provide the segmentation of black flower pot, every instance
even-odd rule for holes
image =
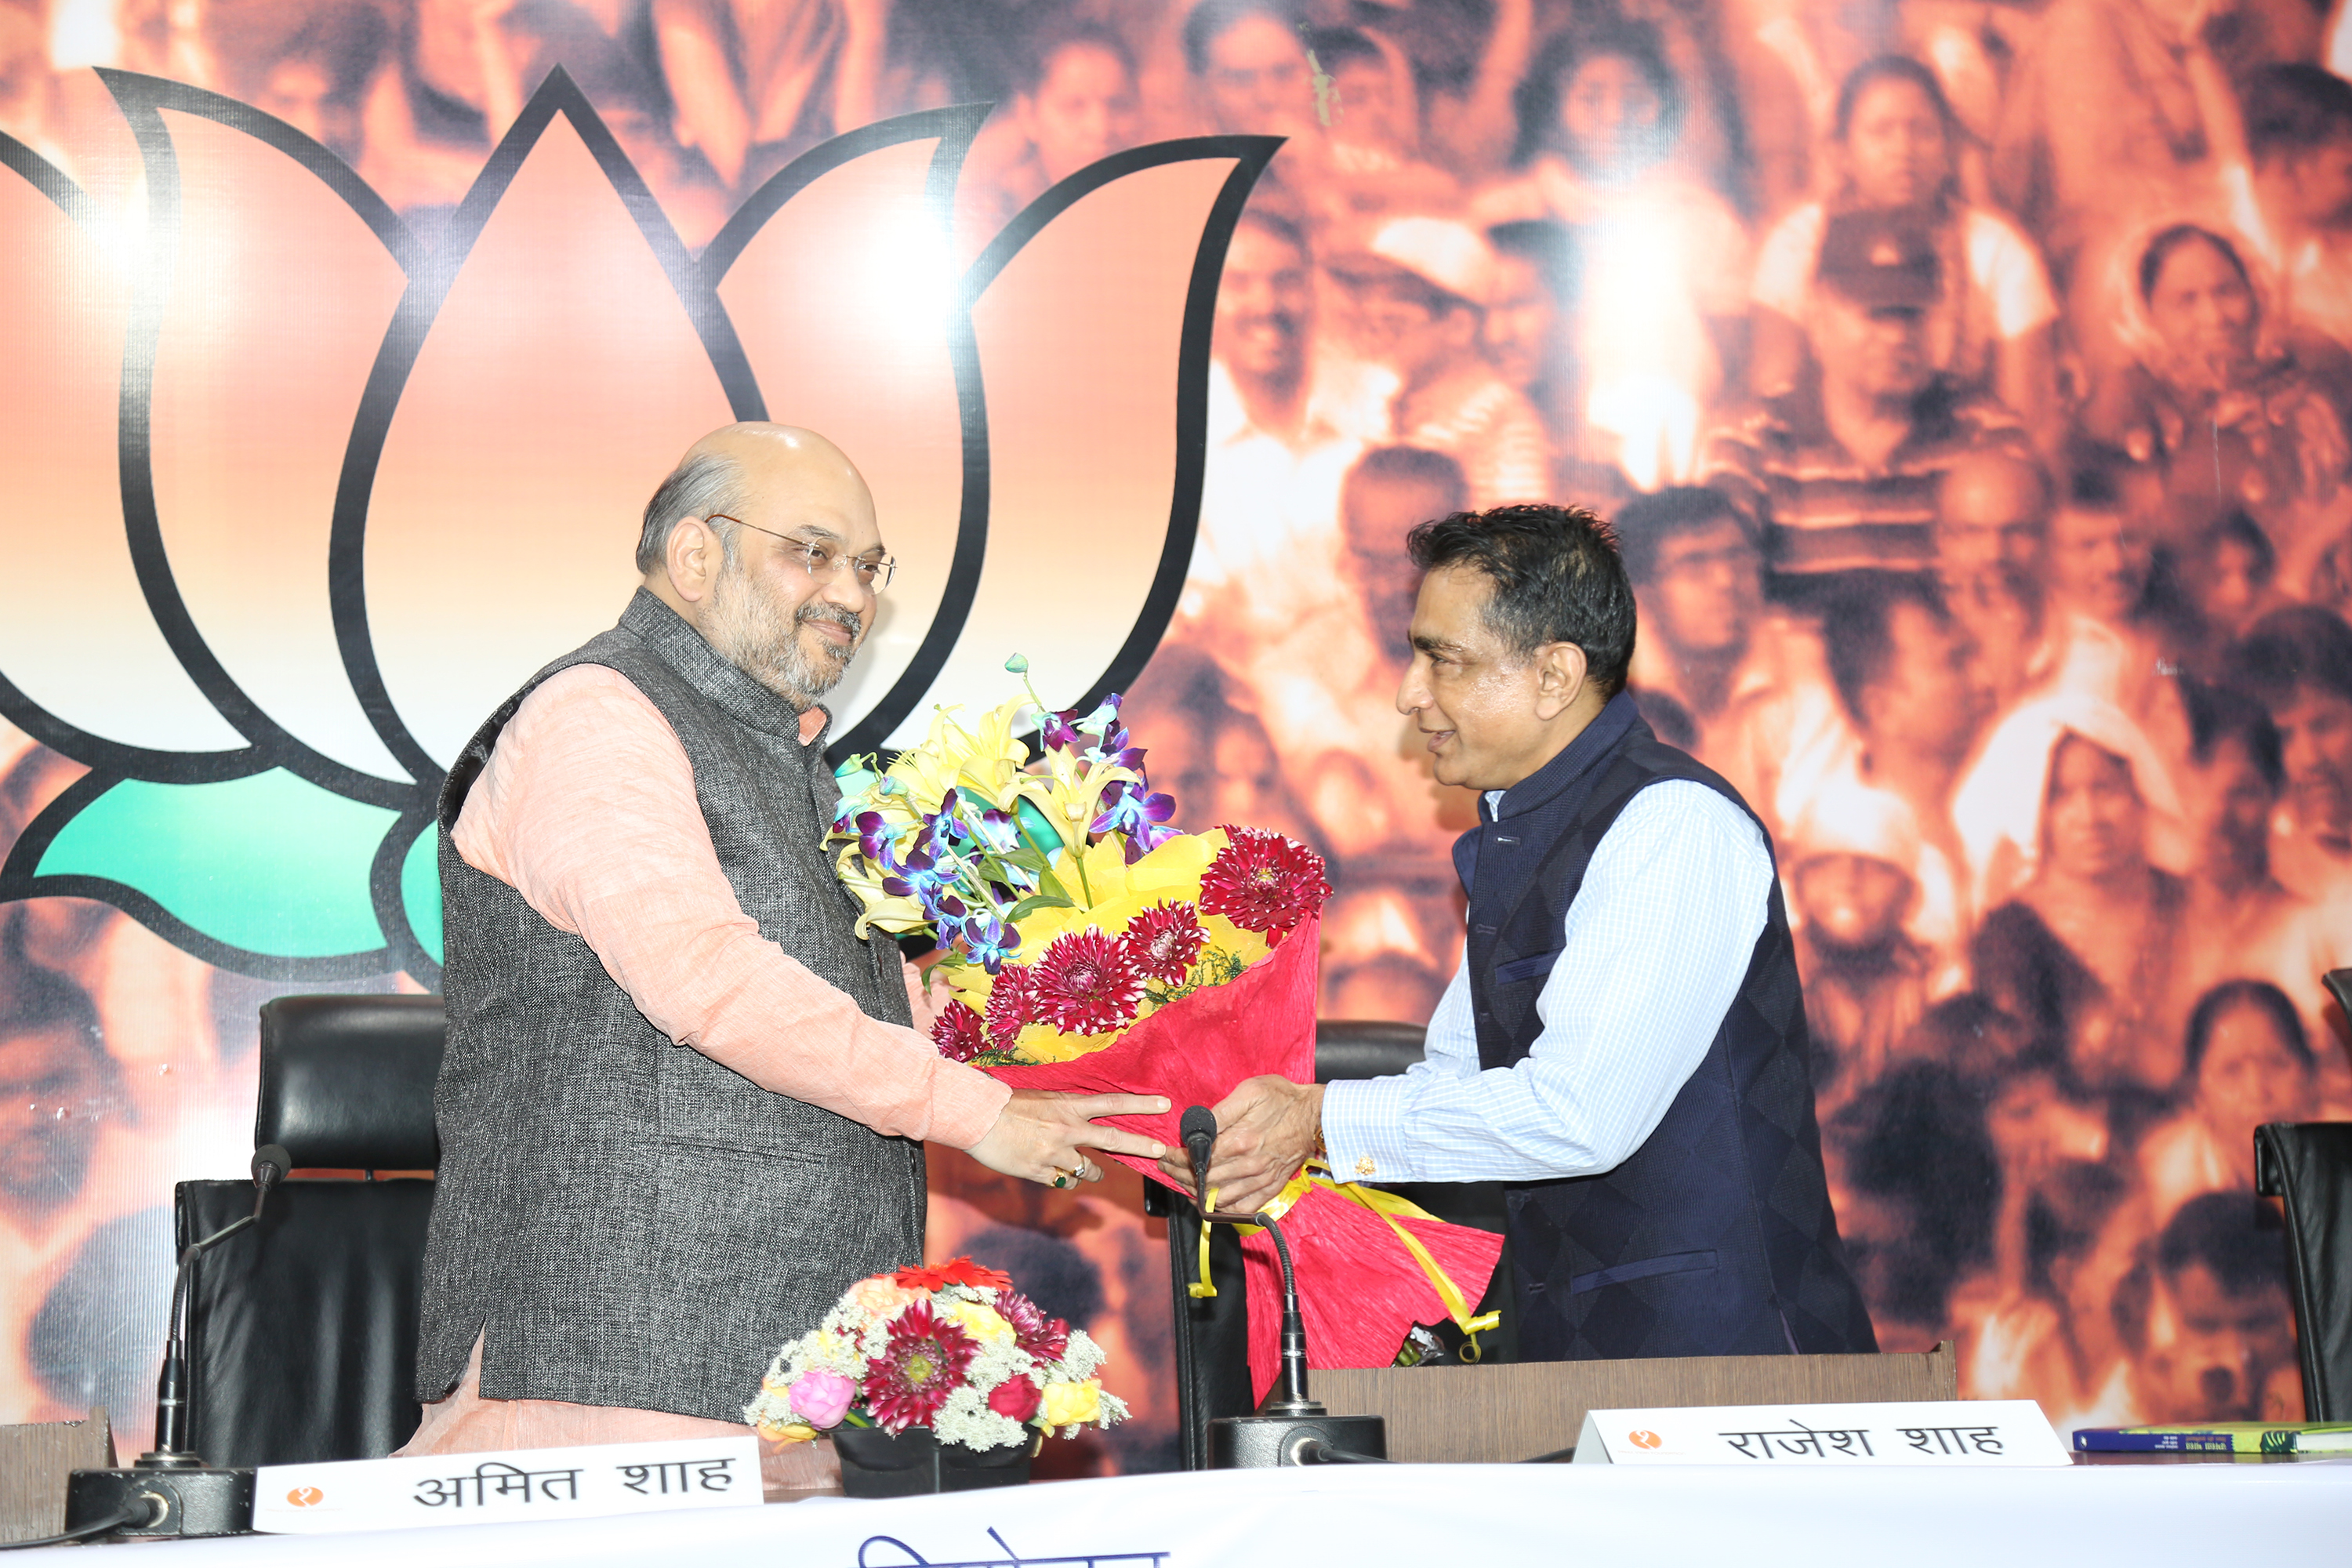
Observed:
[[[938,1441],[931,1428],[916,1426],[894,1435],[878,1428],[856,1427],[844,1424],[830,1432],[840,1461],[844,1492],[851,1498],[890,1498],[1025,1484],[1029,1479],[1034,1444],[1026,1441],[983,1451]]]

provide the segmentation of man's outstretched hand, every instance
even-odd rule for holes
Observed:
[[[1083,1180],[1100,1181],[1103,1172],[1080,1151],[1085,1148],[1149,1159],[1163,1158],[1167,1146],[1146,1135],[1095,1124],[1094,1118],[1164,1114],[1171,1106],[1164,1097],[1130,1094],[1087,1094],[1015,1089],[989,1132],[967,1152],[978,1162],[998,1173],[1051,1184],[1058,1173],[1069,1173]]]
[[[1216,1191],[1219,1212],[1255,1213],[1275,1198],[1317,1146],[1324,1089],[1318,1085],[1300,1085],[1273,1074],[1246,1079],[1213,1110],[1220,1128],[1206,1181]],[[1188,1155],[1181,1147],[1170,1148],[1160,1159],[1160,1172],[1187,1191],[1194,1190]]]

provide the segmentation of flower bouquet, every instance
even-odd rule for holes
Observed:
[[[929,932],[943,952],[934,969],[951,996],[932,1029],[939,1049],[1021,1089],[1165,1094],[1169,1113],[1107,1120],[1174,1145],[1181,1107],[1216,1104],[1244,1079],[1268,1073],[1313,1081],[1319,910],[1330,893],[1319,856],[1278,834],[1237,826],[1189,834],[1171,826],[1175,803],[1152,790],[1113,695],[1087,714],[1053,712],[1030,691],[965,726],[941,708],[925,741],[885,766],[870,755],[844,763],[833,835],[838,875],[863,905],[859,931]],[[1440,1222],[1394,1195],[1303,1171],[1273,1205],[1294,1252],[1316,1366],[1386,1366],[1413,1325],[1450,1318],[1465,1330],[1500,1251],[1499,1237]],[[1270,1242],[1253,1226],[1243,1231],[1254,1384],[1262,1396],[1277,1367],[1278,1276]],[[1037,714],[1042,754],[1034,765],[1016,731],[1025,711]],[[1163,1180],[1151,1162],[1115,1155],[1153,1180]]]
[[[912,1489],[953,1489],[1024,1480],[1035,1436],[1116,1424],[1129,1414],[1123,1402],[1100,1387],[1104,1352],[1091,1338],[1012,1289],[1009,1276],[959,1258],[940,1266],[903,1268],[856,1281],[817,1327],[780,1351],[744,1417],[762,1436],[780,1443],[804,1442],[830,1430],[842,1455],[845,1487],[877,1495]],[[891,1484],[918,1469],[939,1484]]]

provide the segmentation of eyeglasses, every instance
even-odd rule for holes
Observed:
[[[807,541],[760,527],[726,514],[712,513],[709,521],[723,521],[774,537],[791,548],[786,552],[798,561],[812,581],[822,584],[833,580],[845,567],[853,570],[859,585],[876,595],[887,588],[895,572],[895,557],[876,558],[846,554],[823,542]]]

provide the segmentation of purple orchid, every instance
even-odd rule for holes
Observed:
[[[1102,798],[1103,812],[1088,826],[1091,834],[1117,832],[1126,835],[1125,854],[1129,865],[1179,834],[1162,826],[1174,814],[1174,801],[1166,794],[1146,794],[1142,785],[1120,780],[1106,790]]]
[[[961,948],[970,959],[982,964],[989,974],[996,974],[1021,942],[1019,929],[1005,924],[992,910],[983,909],[966,914],[950,937],[952,944]]]

